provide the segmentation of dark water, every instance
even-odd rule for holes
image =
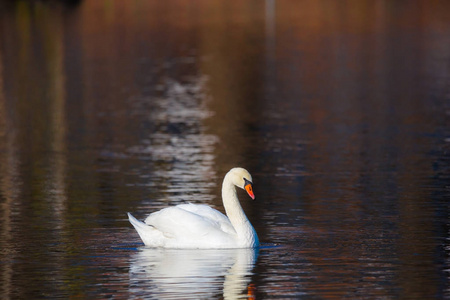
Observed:
[[[0,299],[66,298],[233,299],[300,298],[435,299],[450,297],[449,271],[450,127],[450,2],[446,1],[163,1],[8,1],[0,6]],[[256,201],[252,202],[240,192],[241,201],[264,246],[258,251],[244,250],[192,251],[145,249],[125,216],[129,210],[141,219],[154,210],[186,201],[205,203],[223,211],[219,189],[224,174],[233,166],[245,167],[253,174]]]

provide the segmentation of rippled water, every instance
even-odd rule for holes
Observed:
[[[225,3],[213,1],[83,1],[10,1],[0,6],[0,299],[68,298],[167,299],[272,299],[289,298],[437,299],[450,297],[449,261],[450,39],[450,5],[443,1],[414,1],[414,5],[389,1],[260,1]],[[261,249],[209,250],[168,250],[145,248],[125,216],[127,211],[142,219],[155,210],[185,202],[206,203],[223,212],[219,189],[225,173],[233,166],[246,167],[253,175],[256,201],[249,201],[244,192],[238,196],[262,243]]]

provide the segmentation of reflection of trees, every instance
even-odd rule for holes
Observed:
[[[0,50],[0,149],[3,153],[0,157],[0,191],[2,199],[0,209],[1,213],[0,218],[0,246],[5,262],[1,264],[0,271],[1,280],[0,293],[7,297],[11,297],[11,283],[13,271],[11,262],[15,255],[15,251],[9,246],[13,240],[12,225],[12,206],[14,201],[18,199],[19,187],[21,184],[18,172],[18,163],[17,152],[15,148],[15,134],[11,129],[13,128],[12,121],[7,112],[8,108],[5,97],[3,71],[3,54]]]
[[[62,7],[54,1],[12,1],[1,5],[0,38],[0,134],[1,249],[9,259],[0,266],[2,289],[11,291],[12,281],[18,286],[28,285],[19,279],[19,273],[33,273],[35,266],[26,266],[21,270],[12,269],[14,259],[20,259],[35,239],[26,224],[33,224],[36,232],[52,232],[44,238],[75,244],[86,237],[75,228],[97,226],[96,217],[101,216],[110,225],[120,223],[113,218],[132,207],[155,205],[155,197],[165,206],[167,199],[181,200],[183,187],[192,168],[202,173],[192,181],[207,183],[196,190],[191,186],[190,200],[211,200],[220,210],[220,177],[233,165],[246,166],[255,177],[255,184],[268,192],[253,203],[244,202],[243,206],[261,236],[280,237],[279,233],[257,221],[266,216],[274,224],[290,222],[297,211],[305,227],[292,229],[318,242],[359,228],[360,234],[348,236],[334,255],[346,264],[360,266],[348,270],[347,276],[361,276],[360,271],[388,249],[396,258],[389,262],[426,269],[429,275],[418,282],[408,268],[399,267],[388,277],[418,297],[433,294],[438,274],[432,270],[435,251],[428,237],[433,236],[437,221],[421,219],[425,211],[437,212],[442,206],[439,196],[433,195],[431,178],[441,180],[436,169],[446,163],[437,158],[434,126],[444,126],[444,113],[436,112],[440,99],[448,99],[449,4],[442,1],[417,1],[411,6],[387,1],[347,1],[338,3],[314,1],[250,1],[229,3],[177,1],[85,1],[75,9]],[[57,255],[42,258],[42,263],[61,277],[83,278],[85,266],[71,266],[62,261],[60,269],[50,263]],[[332,288],[335,274],[323,271],[323,257],[301,252],[315,268],[315,274],[325,286]],[[82,294],[85,278],[66,288]],[[301,287],[321,293],[321,289],[307,282]],[[45,251],[52,253],[48,242],[45,250],[30,254],[32,260]],[[343,282],[342,291],[351,290],[354,282]],[[392,228],[397,228],[398,236],[385,235]],[[281,278],[277,285],[293,284]],[[161,187],[166,191],[164,195],[153,190]],[[59,236],[64,230],[72,240]],[[290,187],[299,198],[290,197]],[[180,190],[169,190],[175,183]],[[37,278],[36,286],[45,280]]]
[[[216,135],[206,131],[204,120],[210,116],[210,110],[205,104],[208,97],[202,90],[209,78],[198,70],[199,59],[198,44],[202,37],[198,30],[202,13],[182,1],[175,4],[177,8],[158,2],[139,2],[117,1],[113,2],[87,1],[73,10],[55,3],[18,1],[7,5],[1,25],[2,40],[2,67],[1,130],[1,147],[6,154],[1,157],[2,179],[2,193],[7,200],[4,205],[5,241],[19,240],[16,249],[25,254],[36,233],[26,230],[27,222],[33,223],[36,231],[42,234],[52,231],[43,247],[49,247],[52,241],[64,241],[69,235],[73,244],[86,237],[75,228],[94,225],[97,217],[114,209],[122,213],[132,207],[130,200],[140,203],[143,198],[155,199],[157,194],[159,201],[175,200],[208,201],[217,196],[209,193],[216,179],[214,148],[218,141]],[[58,276],[83,277],[84,266],[67,266],[55,271],[51,254],[41,261]],[[10,228],[13,198],[19,200],[16,228]],[[17,277],[19,273],[32,273],[31,268],[13,272],[10,265],[5,264],[4,278]],[[68,287],[75,293],[82,293],[81,288],[86,283],[82,280]],[[123,182],[131,177],[135,186],[133,195]],[[166,190],[167,194],[164,198],[155,189]],[[20,240],[14,232],[25,233]],[[43,248],[36,255],[46,252]],[[65,231],[64,238],[58,235]],[[6,286],[11,280],[4,280]]]
[[[432,132],[439,123],[431,121],[440,114],[431,105],[433,96],[424,94],[430,91],[426,78],[442,78],[441,67],[430,71],[430,61],[444,60],[450,46],[449,38],[444,36],[450,27],[443,28],[444,13],[437,3],[403,11],[404,6],[379,2],[364,2],[350,1],[338,4],[307,1],[300,3],[277,3],[276,49],[271,61],[276,61],[276,86],[279,92],[267,106],[273,110],[272,118],[289,119],[268,143],[270,148],[282,150],[272,156],[279,161],[278,175],[286,181],[293,177],[300,182],[302,198],[287,207],[304,209],[307,227],[311,229],[310,239],[319,239],[315,230],[336,239],[345,232],[359,232],[348,236],[339,248],[338,259],[348,265],[359,264],[362,271],[370,265],[370,260],[380,258],[389,250],[394,259],[385,264],[399,263],[399,272],[386,275],[400,285],[402,289],[420,297],[433,294],[429,287],[438,288],[434,282],[438,276],[433,269],[434,243],[426,242],[436,229],[436,225],[431,219],[423,220],[424,209],[433,210],[433,197],[425,187],[431,184],[430,180],[435,174],[429,154],[437,148],[436,141],[419,133]],[[320,281],[330,288],[335,284],[333,274],[328,274],[320,268],[322,258],[311,257],[311,262],[318,265]],[[298,157],[308,177],[295,177],[297,166],[292,164],[293,150],[299,145]],[[422,270],[424,261],[429,268],[426,272],[432,276],[418,280],[409,267],[415,265]],[[353,276],[373,278],[370,272],[364,273],[355,267]],[[445,94],[439,79],[435,81],[435,89]],[[351,291],[353,283],[341,285],[342,291]],[[285,101],[275,101],[275,97],[286,95]],[[283,191],[276,187],[274,193],[282,195]],[[416,254],[424,259],[416,263]],[[392,229],[399,227],[396,235]]]
[[[3,23],[4,50],[1,54],[2,70],[0,97],[1,131],[0,149],[1,183],[1,193],[6,200],[2,205],[2,259],[8,263],[2,264],[2,279],[4,295],[26,297],[28,291],[21,291],[11,283],[16,282],[21,272],[30,273],[36,272],[33,266],[24,264],[21,271],[16,270],[18,264],[11,264],[15,260],[21,261],[25,258],[39,261],[44,265],[50,266],[54,261],[61,261],[61,256],[52,251],[49,244],[43,243],[40,247],[49,247],[45,257],[35,256],[31,249],[36,246],[36,235],[46,233],[47,240],[58,240],[62,238],[60,234],[64,224],[66,201],[66,146],[65,83],[63,29],[60,25],[61,21],[61,12],[40,4],[35,5],[19,1],[11,14],[3,15],[8,22]],[[52,285],[37,277],[35,285]],[[39,37],[40,43],[36,46],[34,38]],[[61,273],[55,272],[55,281]],[[16,19],[16,23],[10,22],[10,18]]]
[[[257,166],[257,160],[249,157],[257,157],[258,153],[256,153],[258,142],[256,127],[260,120],[261,110],[260,106],[263,71],[263,50],[262,46],[264,41],[264,6],[253,2],[241,2],[229,3],[224,8],[211,2],[204,7],[202,12],[210,22],[210,26],[201,26],[200,31],[199,50],[207,58],[201,61],[200,69],[209,76],[208,88],[212,96],[209,106],[215,113],[214,118],[207,119],[207,124],[219,137],[221,142],[217,149],[217,166],[222,174],[230,168],[239,165],[250,169]],[[231,8],[235,13],[229,14]]]

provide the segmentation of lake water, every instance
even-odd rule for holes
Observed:
[[[301,299],[450,299],[450,1],[274,1],[85,1],[9,1],[0,3],[0,299],[70,298],[117,299]],[[240,200],[262,243],[261,249],[211,250],[168,250],[145,248],[125,216],[130,211],[140,220],[155,210],[185,202],[206,203],[223,212],[219,189],[224,175],[233,166],[243,166],[253,174],[255,202],[240,191]]]

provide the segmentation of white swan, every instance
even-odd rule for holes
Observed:
[[[222,186],[222,198],[227,216],[216,210],[206,205],[196,204],[183,204],[172,207],[165,208],[148,216],[144,223],[139,221],[128,212],[129,222],[134,226],[145,245],[153,247],[197,249],[230,248],[253,248],[259,246],[258,236],[245,214],[238,199],[235,186],[246,190],[251,198],[255,198],[252,189],[252,178],[248,171],[242,168],[232,168],[225,176]]]

